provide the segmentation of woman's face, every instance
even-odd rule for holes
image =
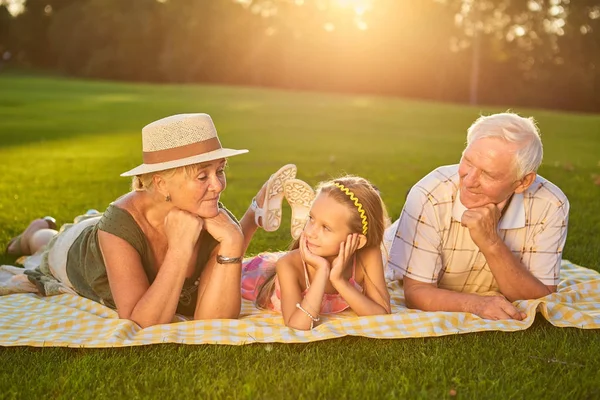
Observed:
[[[172,204],[181,209],[197,215],[203,218],[208,218],[215,217],[218,213],[218,204],[220,195],[226,186],[226,178],[225,173],[226,159],[219,159],[194,166],[190,175],[183,168],[176,172],[167,182],[167,190],[171,197]]]

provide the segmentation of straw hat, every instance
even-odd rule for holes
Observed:
[[[121,174],[121,176],[133,176],[224,158],[246,153],[247,149],[239,150],[223,148],[217,136],[216,129],[210,116],[203,113],[180,114],[167,117],[148,124],[142,129],[143,163],[130,171]]]

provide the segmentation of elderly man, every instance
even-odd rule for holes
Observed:
[[[567,198],[559,188],[536,173],[543,156],[542,144],[534,120],[510,113],[503,113],[479,118],[468,130],[467,144],[459,164],[437,168],[417,183],[410,191],[399,220],[390,228],[395,230],[386,271],[387,279],[403,279],[407,307],[430,311],[450,311],[469,312],[487,319],[522,319],[526,316],[511,303],[516,300],[540,298],[556,291],[563,248],[566,240],[569,206]]]

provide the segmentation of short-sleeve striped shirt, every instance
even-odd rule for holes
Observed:
[[[458,164],[438,168],[426,176],[411,189],[400,217],[389,229],[396,229],[389,255],[385,277],[390,280],[401,279],[405,276],[418,281],[437,284],[441,288],[462,292],[479,293],[498,290],[498,286],[484,256],[473,242],[468,229],[461,225],[461,216],[467,208],[460,202]],[[530,187],[524,193],[514,194],[499,222],[498,228],[500,236],[516,258],[537,278],[546,285],[557,285],[559,280],[560,264],[567,233],[569,203],[563,192],[555,185],[538,175]]]

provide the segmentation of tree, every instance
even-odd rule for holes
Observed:
[[[157,80],[161,77],[157,67],[157,61],[162,50],[162,4],[152,0],[121,1],[117,0],[80,0],[66,5],[54,14],[48,33],[50,45],[56,57],[56,64],[61,70],[78,75],[116,79],[139,80]]]

